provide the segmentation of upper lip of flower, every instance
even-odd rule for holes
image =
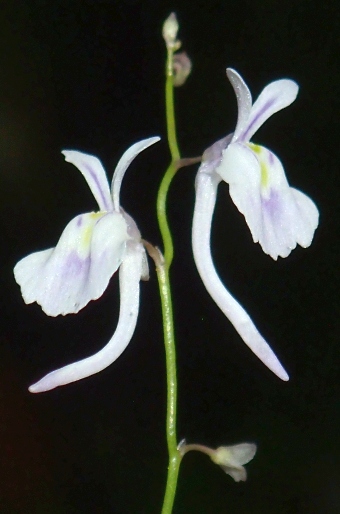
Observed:
[[[288,106],[295,100],[298,93],[298,86],[295,81],[288,79],[281,79],[268,84],[263,90],[253,105],[250,91],[241,76],[234,70],[228,67],[227,72],[227,76],[233,86],[237,100],[238,108],[238,119],[231,143],[238,141],[243,142],[249,141],[258,129],[264,124],[267,119],[280,110]]]
[[[123,177],[132,160],[143,150],[158,141],[160,137],[152,137],[139,142],[131,146],[122,156],[113,175],[111,191],[102,164],[96,157],[79,152],[68,150],[63,152],[67,161],[74,164],[80,170],[87,182],[99,206],[100,212],[82,214],[74,218],[66,227],[56,247],[31,254],[18,262],[14,269],[15,279],[21,287],[22,294],[26,303],[38,302],[48,315],[54,316],[61,314],[76,313],[90,301],[101,296],[105,290],[113,274],[119,267],[121,302],[120,314],[116,332],[105,348],[93,356],[51,373],[29,389],[33,392],[44,391],[85,377],[104,369],[120,355],[130,341],[137,321],[139,302],[139,280],[148,278],[147,260],[139,231],[134,221],[120,206],[119,195]]]

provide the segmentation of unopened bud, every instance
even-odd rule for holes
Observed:
[[[192,65],[191,61],[186,52],[182,52],[174,54],[173,59],[173,82],[174,86],[179,86],[183,85],[186,81],[192,69]]]
[[[171,13],[164,23],[162,32],[166,45],[168,49],[173,49],[175,52],[181,45],[180,41],[176,40],[179,27],[178,21],[175,13]]]

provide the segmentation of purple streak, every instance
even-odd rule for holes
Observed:
[[[261,201],[263,209],[267,211],[269,215],[273,218],[278,217],[276,216],[280,213],[281,207],[281,202],[279,193],[276,190],[270,189],[270,193],[269,198],[263,198],[261,195]]]
[[[103,207],[104,205],[104,210],[108,211],[108,212],[112,211],[112,207],[111,202],[109,205],[107,202],[106,196],[104,195],[99,182],[97,176],[93,171],[87,164],[88,163],[83,162],[84,167],[92,178],[94,182],[97,187],[97,190],[99,194]]]
[[[275,161],[275,160],[274,156],[272,152],[268,150],[269,158],[269,163],[272,167],[274,165]]]
[[[63,266],[63,280],[67,280],[67,277],[72,277],[87,274],[89,270],[91,261],[91,257],[87,257],[84,259],[80,258],[76,251],[72,251],[68,256]]]
[[[238,140],[243,142],[248,140],[247,134],[251,131],[252,128],[271,106],[275,103],[276,100],[277,99],[273,98],[268,100],[262,108],[251,121],[251,116],[249,122],[249,123],[244,133],[238,139]]]

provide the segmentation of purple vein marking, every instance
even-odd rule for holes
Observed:
[[[269,100],[268,100],[262,108],[252,120],[250,117],[250,122],[242,136],[238,137],[240,141],[245,141],[248,139],[247,135],[251,130],[252,128],[271,106],[275,103],[276,99],[277,98],[273,98]]]
[[[110,200],[108,203],[107,197],[102,189],[97,176],[89,166],[85,163],[83,163],[84,168],[85,168],[96,186],[97,192],[98,193],[94,195],[101,209],[104,208],[105,211],[112,211],[112,205]]]
[[[279,218],[281,215],[282,208],[280,195],[278,191],[271,189],[270,192],[269,198],[263,198],[261,195],[261,201],[263,208],[274,220]]]

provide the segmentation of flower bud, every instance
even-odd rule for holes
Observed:
[[[191,61],[186,52],[182,52],[180,53],[174,54],[173,59],[173,82],[174,86],[179,86],[183,85],[186,81],[191,71],[192,65]]]
[[[180,48],[181,42],[176,39],[179,27],[178,21],[175,13],[171,13],[164,23],[162,32],[166,45],[168,49],[172,49],[175,51]]]

